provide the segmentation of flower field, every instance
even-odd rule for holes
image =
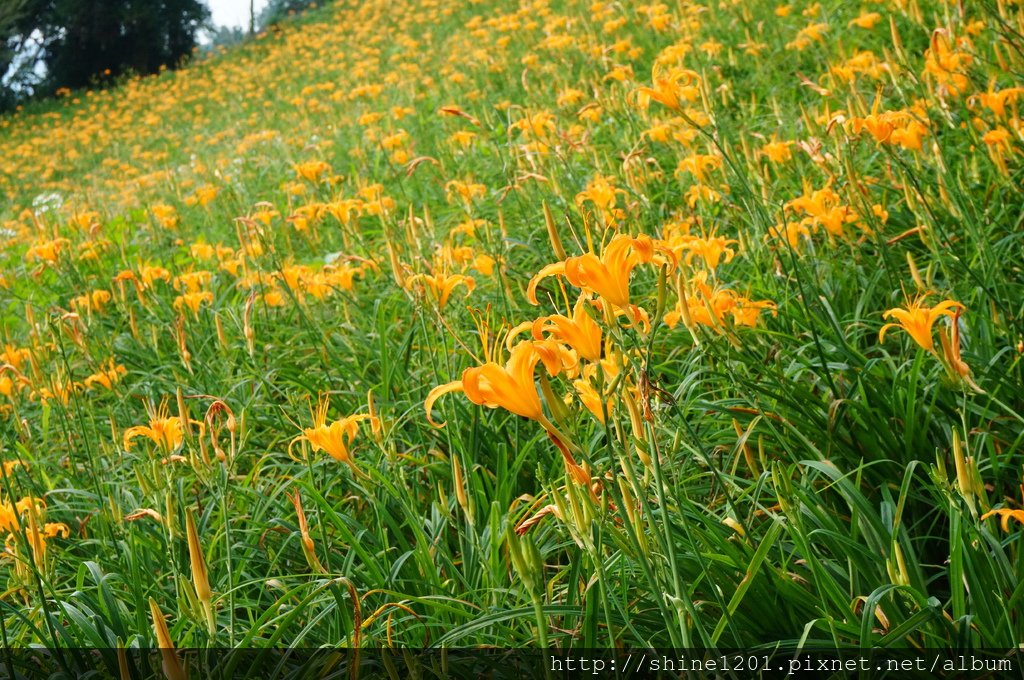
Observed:
[[[0,535],[0,608],[4,646],[91,647],[747,647],[777,643],[868,647],[1015,648],[1024,640],[1024,163],[1024,4],[1015,0],[963,4],[938,0],[592,2],[580,0],[347,0],[309,12],[239,46],[108,90],[70,92],[0,119]]]

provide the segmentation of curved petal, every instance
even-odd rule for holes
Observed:
[[[412,288],[415,285],[421,282],[425,281],[429,282],[430,278],[428,275],[420,273],[409,276],[405,279],[404,286],[407,290]]]
[[[447,301],[455,287],[459,285],[464,285],[467,289],[466,295],[468,296],[475,289],[475,280],[470,277],[462,275],[454,275],[446,278],[439,291],[438,305],[441,309],[446,305]]]
[[[552,339],[541,341],[534,342],[534,350],[550,376],[555,376],[561,371],[563,364],[561,347],[558,342]]]
[[[123,437],[123,442],[125,449],[128,449],[132,440],[139,436],[145,436],[151,439],[156,439],[154,431],[150,427],[144,426],[135,426],[125,430]]]
[[[894,308],[883,313],[883,319],[895,318],[900,323],[906,323],[911,319],[911,315],[907,310],[900,308]]]
[[[305,435],[299,435],[291,440],[288,447],[287,451],[287,455],[294,461],[298,463],[304,463],[307,462],[299,458],[293,453],[294,445],[301,441],[309,441]]]
[[[544,267],[530,280],[527,290],[527,297],[531,304],[538,305],[539,303],[536,296],[536,289],[539,282],[543,279],[552,276],[564,274],[566,262],[557,262]]]
[[[893,328],[899,328],[899,324],[893,323],[888,323],[883,326],[880,330],[879,335],[879,342],[883,344],[885,335],[888,331]]]
[[[513,345],[513,341],[526,330],[531,329],[535,339],[537,336],[537,331],[536,324],[539,322],[543,323],[544,319],[543,317],[534,321],[522,322],[509,330],[505,340],[505,346],[506,350],[511,350]]]
[[[437,386],[430,391],[425,401],[425,410],[428,422],[436,427],[444,427],[445,423],[438,423],[432,419],[431,411],[434,403],[439,397],[445,394],[464,391],[463,380],[457,380],[446,384]]]
[[[965,311],[965,307],[960,303],[950,299],[948,299],[939,303],[930,310],[929,315],[934,319],[941,315],[952,316],[955,314],[954,309],[958,309],[962,312]]]

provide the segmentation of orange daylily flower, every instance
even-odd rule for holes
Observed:
[[[884,343],[884,337],[887,331],[892,328],[899,328],[905,330],[918,345],[929,352],[935,352],[932,334],[932,329],[936,321],[942,316],[955,316],[954,308],[964,309],[962,304],[953,300],[947,299],[932,307],[928,307],[923,304],[924,296],[911,302],[904,308],[894,308],[886,311],[883,315],[883,319],[896,318],[896,323],[885,324],[880,331],[879,341]]]
[[[193,315],[198,315],[200,307],[203,303],[212,304],[214,298],[212,293],[208,291],[201,291],[199,292],[193,292],[185,293],[176,297],[173,302],[173,308],[180,312],[185,308],[190,310]]]
[[[564,436],[544,414],[541,400],[534,382],[534,374],[537,363],[543,363],[549,375],[554,376],[564,369],[575,370],[574,356],[553,340],[519,342],[512,350],[504,367],[491,360],[481,366],[468,368],[463,372],[462,379],[435,387],[428,395],[424,405],[428,421],[439,428],[445,423],[437,423],[432,419],[431,412],[434,402],[442,395],[454,392],[463,392],[473,403],[490,408],[503,408],[515,414],[537,421],[547,431],[549,438],[561,453],[567,471],[578,484],[590,483],[590,474],[576,463]]]
[[[569,283],[584,290],[594,292],[613,305],[624,308],[630,306],[629,282],[632,271],[638,264],[651,262],[656,250],[664,250],[671,258],[671,253],[645,235],[634,237],[621,234],[615,236],[605,247],[600,258],[592,253],[568,258],[562,262],[547,265],[530,280],[527,291],[528,298],[532,304],[539,304],[536,295],[537,284],[543,279],[555,275],[563,275]]]
[[[715,270],[724,257],[724,262],[729,263],[733,258],[736,252],[728,246],[738,244],[738,240],[715,236],[691,238],[681,247],[687,251],[685,259],[688,264],[695,255],[701,257],[709,270]]]
[[[722,168],[722,157],[714,155],[697,153],[687,157],[679,161],[675,174],[678,177],[685,173],[689,173],[700,183],[706,182],[709,172]]]
[[[305,441],[310,444],[314,452],[325,451],[334,459],[346,464],[356,472],[356,468],[350,452],[350,447],[358,432],[358,423],[367,420],[374,421],[374,417],[368,414],[357,414],[338,419],[328,425],[327,420],[327,414],[329,407],[329,401],[325,396],[321,396],[316,409],[311,411],[313,426],[302,430],[303,434],[293,439],[289,448],[300,441]]]
[[[148,438],[166,453],[174,451],[181,443],[183,439],[183,425],[180,416],[170,416],[166,402],[155,410],[149,409],[149,424],[144,426],[134,426],[127,429],[123,436],[123,445],[126,450],[130,448],[132,440],[141,436]]]
[[[443,395],[454,392],[463,392],[472,403],[490,408],[503,408],[517,415],[538,421],[548,429],[549,422],[543,412],[541,401],[534,382],[534,372],[537,364],[543,362],[550,375],[555,375],[562,369],[562,358],[543,343],[528,341],[522,341],[513,348],[504,366],[490,360],[481,366],[465,369],[461,379],[433,388],[427,397],[425,405],[428,421],[439,427],[444,426],[432,420],[431,411],[434,402]]]
[[[535,340],[541,340],[544,332],[569,345],[583,358],[590,361],[597,361],[601,358],[602,340],[602,329],[586,311],[586,307],[590,302],[589,295],[583,293],[577,300],[571,317],[559,314],[540,318],[529,324]]]
[[[325,162],[317,160],[312,160],[295,164],[294,169],[297,175],[308,181],[315,183],[318,182],[323,175],[331,170],[331,167]]]
[[[127,370],[123,365],[115,364],[114,359],[109,359],[97,372],[85,378],[84,385],[88,390],[95,385],[99,385],[107,389],[111,389],[114,384],[120,381],[123,376],[127,374]]]
[[[432,275],[424,274],[417,274],[409,277],[405,282],[405,288],[410,289],[416,287],[429,290],[437,301],[439,310],[444,308],[451,294],[457,286],[462,285],[466,287],[468,295],[475,289],[475,280],[471,277],[464,275],[449,275],[440,270],[438,273]]]
[[[692,70],[677,68],[670,69],[667,73],[660,73],[656,66],[652,74],[652,81],[653,87],[640,87],[636,91],[639,96],[638,101],[642,107],[646,107],[650,100],[656,101],[670,109],[677,111],[682,110],[682,101],[692,102],[700,97],[700,76]]]
[[[47,263],[55,263],[64,247],[70,243],[68,239],[64,238],[58,238],[48,241],[41,241],[32,246],[26,251],[25,260],[29,262],[40,260]]]
[[[982,521],[993,516],[999,516],[1001,519],[1001,527],[1004,532],[1009,532],[1009,522],[1012,518],[1019,523],[1024,525],[1024,510],[1019,509],[999,508],[990,511],[981,516]]]
[[[872,29],[881,19],[881,15],[876,12],[867,12],[863,12],[857,17],[849,22],[847,26],[855,26],[864,29]]]

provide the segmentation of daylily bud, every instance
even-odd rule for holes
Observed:
[[[133,680],[129,669],[126,652],[123,643],[119,638],[116,650],[118,661],[119,676],[121,680]]]
[[[223,326],[220,314],[219,313],[214,315],[215,327],[219,343],[225,350],[228,346],[226,335]]]
[[[960,494],[967,503],[972,513],[976,514],[976,502],[973,475],[970,468],[969,460],[964,454],[963,447],[959,433],[956,429],[952,429],[952,450],[957,478],[957,486]]]
[[[635,440],[634,445],[635,449],[643,464],[649,467],[653,464],[646,445],[647,438],[639,408],[634,398],[631,390],[627,388],[622,390],[621,395],[622,402],[626,407],[629,414]]]
[[[149,598],[149,604],[154,630],[161,653],[162,659],[162,669],[167,680],[188,680],[186,675],[175,652],[175,647],[170,635],[164,616],[154,598]]]
[[[458,457],[453,453],[451,457],[453,476],[453,482],[456,498],[460,506],[466,514],[467,518],[472,522],[472,516],[471,509],[465,489],[461,465]]]
[[[543,202],[543,209],[547,231],[553,252],[557,260],[566,260],[566,254],[552,214],[546,202]]]
[[[138,341],[141,341],[137,324],[134,308],[129,308],[129,327],[131,331],[133,338]]]
[[[904,50],[901,38],[898,31],[895,20],[895,16],[890,15],[890,31],[893,47],[897,55],[902,62],[906,63],[907,59]]]
[[[890,579],[895,585],[902,586],[909,585],[910,581],[907,571],[906,562],[898,541],[894,540],[892,544],[892,556],[886,562],[887,569]]]
[[[654,319],[657,321],[662,319],[665,311],[667,299],[667,285],[668,271],[671,265],[665,264],[660,269],[657,284],[657,300]]]
[[[257,291],[253,289],[245,305],[243,316],[243,333],[246,340],[249,356],[253,357],[255,352],[254,343],[255,334],[251,322],[253,308],[257,295]]]
[[[915,261],[911,252],[908,250],[906,253],[907,262],[909,267],[911,276],[919,291],[924,291],[926,287],[921,277]]]
[[[308,522],[302,506],[300,494],[297,488],[292,495],[288,495],[293,504],[296,512],[300,533],[300,541],[304,555],[310,568],[317,573],[326,573],[326,570],[318,558],[315,551],[315,545],[309,533]]]
[[[186,435],[191,435],[191,428],[190,421],[182,390],[179,385],[176,390],[176,398],[179,418],[181,422],[181,426]]]
[[[735,418],[732,421],[733,427],[738,437],[743,454],[749,470],[754,477],[759,476],[760,470],[754,457],[750,447],[747,442],[747,438],[750,432],[745,432]]]
[[[559,424],[563,424],[569,414],[568,409],[563,400],[559,399],[553,390],[546,374],[541,373],[539,380],[541,391],[550,410],[554,421]]]
[[[402,267],[394,248],[389,240],[387,244],[389,259],[395,281],[400,288],[405,288],[405,277],[403,273]]]
[[[214,614],[211,601],[212,597],[212,591],[209,584],[207,568],[191,508],[186,508],[186,528],[193,584],[195,592],[205,611],[210,632],[214,633],[216,629]]]
[[[534,587],[533,573],[529,570],[523,556],[522,545],[522,539],[514,532],[507,532],[507,540],[508,552],[513,568],[529,591],[533,591]]]

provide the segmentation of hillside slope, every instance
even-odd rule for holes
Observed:
[[[221,55],[110,90],[78,93],[0,121],[2,492],[4,640],[67,647],[145,646],[171,639],[180,647],[247,645],[747,646],[800,639],[819,644],[1016,647],[1023,635],[1020,539],[1024,431],[1021,122],[1024,10],[1020,2],[653,2],[375,0],[336,3]]]

